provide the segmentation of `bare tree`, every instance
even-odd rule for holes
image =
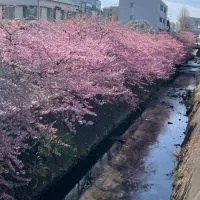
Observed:
[[[181,9],[180,12],[178,20],[178,31],[190,31],[191,29],[191,25],[189,17],[190,17],[190,14],[188,9],[184,7],[184,8]]]

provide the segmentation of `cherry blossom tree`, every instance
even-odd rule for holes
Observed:
[[[154,32],[152,27],[151,26],[148,21],[144,20],[132,20],[134,21],[130,21],[124,25],[126,26],[126,27],[132,30],[145,33],[149,33],[152,34]]]
[[[20,184],[28,184],[30,180],[27,176],[24,170],[24,164],[20,158],[22,152],[23,152],[29,147],[27,141],[32,138],[51,140],[57,136],[56,128],[53,123],[44,123],[45,119],[51,116],[59,116],[59,120],[63,120],[70,131],[75,131],[76,125],[81,124],[91,125],[93,122],[84,120],[86,115],[96,116],[95,110],[91,105],[98,104],[114,103],[118,101],[122,101],[128,103],[134,110],[140,102],[140,98],[133,89],[135,87],[142,89],[156,81],[167,79],[170,75],[174,73],[175,65],[183,60],[186,55],[186,49],[183,43],[166,34],[152,35],[132,31],[113,22],[107,22],[88,19],[76,19],[54,23],[42,21],[27,23],[16,21],[1,22],[0,27],[0,60],[1,64],[0,77],[1,86],[0,105],[0,184],[0,199],[12,199],[10,189]],[[188,47],[187,41],[182,40],[186,45]]]
[[[185,50],[186,51],[190,52],[194,47],[196,40],[194,34],[192,32],[182,31],[184,32],[179,32],[178,34],[178,38],[183,44],[184,42]]]

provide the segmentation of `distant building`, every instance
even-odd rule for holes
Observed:
[[[99,0],[72,0],[75,2],[79,4],[81,9],[81,13],[85,13],[93,16],[97,16],[101,14],[101,1]]]
[[[0,0],[0,8],[1,14],[2,12],[1,18],[6,19],[15,19],[30,20],[39,19],[39,18],[43,19],[56,20],[60,20],[73,17],[79,14],[80,12],[80,5],[73,2],[74,1],[68,0]]]
[[[121,23],[125,23],[131,20],[147,20],[155,31],[167,31],[168,29],[167,19],[168,7],[162,0],[119,0],[119,20]]]
[[[189,22],[191,26],[191,31],[196,35],[200,35],[200,18],[189,17],[188,20],[189,18]]]
[[[117,6],[113,6],[109,7],[103,8],[103,17],[108,20],[114,21],[118,21],[119,15],[119,7]]]

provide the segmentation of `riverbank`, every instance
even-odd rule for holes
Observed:
[[[182,147],[182,149],[181,153],[179,157],[179,164],[174,174],[175,178],[174,186],[172,195],[171,199],[174,200],[199,200],[200,198],[200,142],[200,85],[199,83],[197,88],[196,88],[192,104],[189,115],[189,121],[186,133],[186,137]]]
[[[97,166],[98,170],[94,170],[95,174],[99,174],[98,161],[103,159],[101,158],[106,156],[104,154],[108,155],[113,149],[121,147],[124,142],[123,136],[121,137],[134,122],[138,119],[149,104],[149,102],[157,99],[156,95],[157,96],[162,96],[163,90],[160,88],[166,88],[170,85],[176,80],[177,84],[179,84],[177,78],[180,74],[179,68],[177,67],[176,73],[171,76],[169,80],[165,81],[160,81],[155,84],[151,85],[146,92],[137,91],[140,98],[141,103],[136,110],[127,110],[127,105],[120,106],[118,104],[116,109],[111,108],[101,109],[99,110],[105,110],[106,112],[99,113],[99,117],[97,123],[92,126],[94,127],[84,127],[88,129],[83,130],[83,129],[74,136],[74,144],[79,144],[77,147],[77,155],[74,161],[63,176],[48,187],[36,196],[33,198],[40,200],[47,199],[49,200],[60,199],[71,191],[77,197],[69,197],[70,200],[74,199],[78,199],[84,188],[88,183],[87,175]],[[137,138],[141,138],[145,135],[142,135]],[[74,186],[76,191],[72,190]],[[189,74],[189,80],[191,78]],[[181,82],[184,81],[180,79]]]
[[[183,131],[185,131],[187,119],[185,106],[182,102],[182,96],[186,91],[186,90],[194,87],[194,75],[187,72],[185,73],[180,73],[171,83],[159,88],[148,103],[148,105],[141,117],[129,128],[117,144],[116,144],[105,154],[76,186],[72,192],[65,198],[66,200],[79,199],[83,200],[90,199],[106,200],[109,199],[153,199],[153,200],[161,198],[167,200],[170,196],[172,181],[170,174],[173,170],[175,166],[173,154],[178,148],[182,142],[184,137]]]

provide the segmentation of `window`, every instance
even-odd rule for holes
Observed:
[[[35,6],[23,6],[23,18],[29,20],[33,20],[37,18],[37,7]]]
[[[49,19],[53,19],[53,9],[51,8],[47,8],[47,18]]]
[[[160,5],[160,10],[164,12],[165,14],[167,10],[163,5],[162,5]]]
[[[13,6],[3,6],[2,10],[3,8],[2,13],[3,11],[3,18],[6,19],[14,19],[15,17],[15,7]]]
[[[165,24],[166,20],[164,18],[160,17],[160,22],[164,24]]]
[[[130,18],[130,20],[133,20],[133,15],[131,15]]]
[[[131,9],[132,8],[134,7],[134,3],[132,1],[130,4]]]
[[[170,29],[170,21],[168,19],[166,24],[168,29],[169,31]]]
[[[65,14],[64,10],[61,10],[61,17],[60,15],[62,21],[63,20],[65,19]]]

